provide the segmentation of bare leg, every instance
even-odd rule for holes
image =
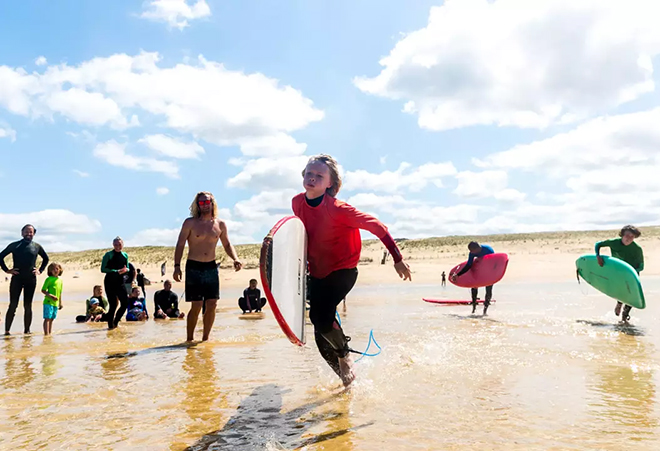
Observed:
[[[193,301],[188,315],[187,322],[187,341],[192,342],[194,338],[194,333],[199,314],[201,310],[203,305],[203,301]]]
[[[340,376],[342,380],[345,387],[347,387],[355,380],[356,376],[353,370],[353,362],[350,354],[347,354],[346,357],[337,359],[339,360]]]
[[[207,341],[215,320],[216,312],[217,300],[206,300],[206,310],[203,317],[203,335],[202,340]]]
[[[44,335],[48,335],[49,334],[48,329],[48,320],[46,319],[44,319],[43,323],[43,327]]]

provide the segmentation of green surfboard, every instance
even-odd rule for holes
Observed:
[[[596,255],[584,255],[576,260],[576,264],[578,275],[584,279],[587,283],[602,293],[615,299],[623,303],[638,309],[644,309],[646,305],[644,295],[638,274],[629,264],[619,259],[607,256],[602,256],[604,263],[603,267],[599,266]]]

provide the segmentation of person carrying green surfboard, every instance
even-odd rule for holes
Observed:
[[[631,225],[626,225],[621,230],[619,234],[620,238],[601,241],[596,243],[595,247],[595,251],[600,266],[604,265],[605,261],[600,255],[600,249],[603,247],[609,247],[611,251],[612,257],[617,258],[629,264],[636,270],[638,275],[644,268],[644,261],[642,248],[638,244],[633,241],[641,235],[641,232],[635,227]],[[621,317],[622,321],[627,322],[630,318],[629,314],[632,307],[627,305],[623,308],[623,312]],[[621,312],[623,304],[618,300],[615,309],[615,313],[618,317]]]

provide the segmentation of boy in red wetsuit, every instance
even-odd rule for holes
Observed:
[[[349,353],[348,342],[350,338],[346,336],[335,318],[336,307],[352,289],[357,279],[361,247],[360,229],[367,230],[379,238],[393,257],[395,270],[403,280],[412,280],[409,266],[404,262],[399,250],[387,229],[379,220],[335,198],[342,185],[336,160],[326,154],[311,157],[303,173],[303,184],[305,191],[292,199],[293,212],[305,225],[308,237],[308,248],[310,319],[315,329],[315,340],[322,356],[342,380],[345,386],[350,385],[355,378]]]

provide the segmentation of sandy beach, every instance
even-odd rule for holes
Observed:
[[[55,321],[53,337],[41,335],[40,296],[35,299],[34,335],[22,336],[22,305],[18,310],[12,336],[0,338],[0,404],[0,449],[51,449],[52,443],[64,449],[161,450],[443,450],[654,449],[660,441],[660,334],[654,326],[660,319],[660,306],[652,301],[660,292],[659,263],[653,256],[660,240],[650,228],[640,240],[648,260],[642,278],[649,306],[644,310],[633,310],[631,326],[620,326],[613,312],[614,301],[575,280],[575,258],[592,250],[593,242],[612,235],[606,232],[535,236],[491,237],[482,241],[511,256],[508,273],[496,286],[489,316],[470,315],[470,306],[450,307],[424,303],[421,297],[469,298],[468,290],[440,286],[439,275],[466,258],[465,239],[448,238],[443,246],[433,240],[399,243],[413,270],[413,283],[398,281],[390,261],[381,266],[382,248],[375,241],[365,245],[358,284],[338,311],[353,348],[364,352],[371,332],[382,350],[376,357],[366,357],[355,363],[358,379],[347,392],[317,353],[309,322],[307,345],[296,348],[285,338],[267,305],[264,320],[241,321],[236,299],[251,277],[259,278],[255,259],[243,259],[250,268],[238,273],[222,269],[222,296],[210,342],[185,344],[185,320],[122,322],[118,330],[108,331],[104,324],[75,324],[74,315],[84,313],[84,300],[103,277],[97,268],[89,268],[88,253],[52,256],[65,261],[65,308]],[[160,285],[160,263],[139,263],[152,249],[127,249],[154,284],[148,288],[148,308],[152,309],[152,295]],[[6,312],[7,282],[0,282],[1,313]],[[184,285],[178,282],[173,289],[180,294]],[[254,253],[254,245],[239,252]]]

